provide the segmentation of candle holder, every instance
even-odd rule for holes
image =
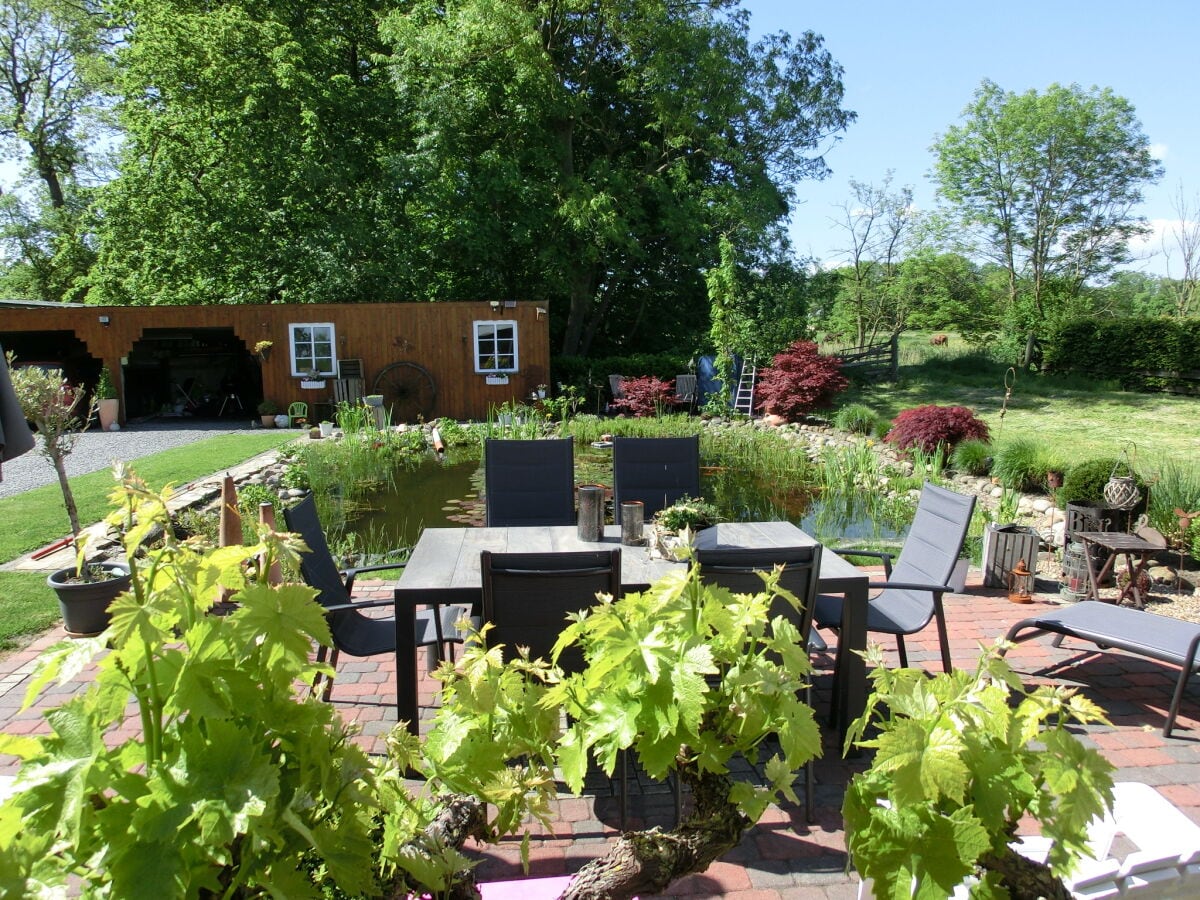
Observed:
[[[644,542],[644,503],[640,501],[623,501],[621,505],[621,543],[626,546],[641,546]]]
[[[578,504],[577,531],[579,540],[587,542],[597,542],[602,541],[604,528],[604,491],[603,487],[586,485],[578,488]]]

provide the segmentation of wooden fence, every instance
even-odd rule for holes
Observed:
[[[895,380],[898,376],[898,335],[893,335],[886,341],[866,346],[835,351],[834,355],[842,360],[842,371],[853,377],[869,380]]]

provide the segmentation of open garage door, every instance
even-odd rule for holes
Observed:
[[[207,328],[203,329],[146,329],[129,354],[124,367],[127,415],[132,418],[155,416],[192,416],[206,418],[257,418],[253,408],[262,395],[261,371],[251,352],[231,329]]]

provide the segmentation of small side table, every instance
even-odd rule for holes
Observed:
[[[1089,577],[1089,594],[1085,599],[1100,600],[1098,586],[1111,571],[1118,556],[1124,555],[1129,575],[1129,582],[1121,591],[1115,602],[1118,606],[1128,597],[1136,609],[1145,609],[1145,598],[1139,586],[1140,578],[1154,553],[1163,549],[1162,545],[1132,534],[1120,532],[1076,532],[1075,537],[1084,544]],[[1093,544],[1109,551],[1109,557],[1098,573],[1090,548]],[[1135,565],[1133,558],[1135,554],[1140,555]]]

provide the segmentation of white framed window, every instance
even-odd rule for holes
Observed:
[[[510,373],[518,371],[519,366],[517,321],[511,320],[481,320],[473,322],[475,370],[478,373],[491,374]]]
[[[321,377],[335,377],[337,360],[335,351],[336,341],[335,326],[331,323],[291,323],[289,327],[291,356],[292,375],[298,377],[309,376],[314,373]]]

